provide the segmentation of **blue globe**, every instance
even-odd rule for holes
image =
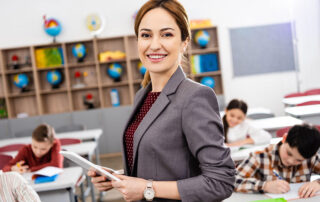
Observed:
[[[210,41],[210,37],[209,33],[205,30],[200,30],[196,32],[195,35],[195,43],[199,45],[201,48],[205,48],[209,42]]]
[[[18,74],[14,76],[14,85],[21,89],[27,87],[27,86],[29,83],[29,79],[27,75],[22,73],[20,74]]]
[[[211,88],[214,88],[215,84],[215,80],[211,77],[203,77],[200,82],[202,84]]]
[[[144,75],[147,69],[146,70],[146,66],[145,68],[141,62],[139,62],[138,65],[139,72],[143,75]]]
[[[62,75],[60,71],[56,70],[51,70],[53,71],[49,71],[48,70],[47,75],[46,77],[48,82],[54,87],[58,87],[58,86],[62,81]]]
[[[85,45],[81,43],[77,43],[79,44],[75,44],[72,48],[72,53],[74,57],[78,59],[78,62],[82,62],[87,53]]]
[[[116,80],[119,80],[121,76],[122,72],[122,66],[118,63],[112,63],[112,65],[111,63],[107,69],[107,74],[112,78]]]

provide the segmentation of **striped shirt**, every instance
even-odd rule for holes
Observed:
[[[30,185],[29,186],[27,182],[19,173],[15,172],[10,172],[2,173],[2,171],[0,171],[0,201],[3,202],[17,202],[15,201],[24,202],[40,202],[40,198]]]
[[[311,174],[320,174],[320,158],[319,154],[314,155],[312,158],[304,160],[300,165],[287,167],[283,165],[280,159],[279,153],[279,149],[282,143],[281,141],[280,143],[266,147],[263,151],[259,151],[250,154],[250,156],[246,159],[237,167],[237,171],[235,187],[235,192],[243,192],[247,193],[258,192],[263,193],[262,189],[266,181],[270,181],[277,180],[277,178],[273,172],[274,171],[278,173],[284,180],[290,183],[294,183],[305,182],[310,181]]]

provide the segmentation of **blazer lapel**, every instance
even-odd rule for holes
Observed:
[[[180,66],[176,71],[169,80],[168,82],[157,99],[148,112],[145,116],[141,123],[139,125],[134,135],[133,156],[134,163],[133,164],[133,169],[135,166],[136,160],[137,149],[142,137],[150,126],[156,119],[166,107],[170,102],[169,98],[168,96],[176,92],[177,89],[181,82],[185,79],[185,75],[182,70]]]

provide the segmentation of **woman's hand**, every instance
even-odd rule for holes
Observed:
[[[90,169],[87,173],[87,175],[91,177],[91,181],[94,185],[99,191],[107,191],[113,188],[110,180],[108,180],[105,176],[101,176],[96,173],[95,171],[91,170]],[[103,169],[111,173],[111,171],[103,167],[100,167]]]
[[[122,181],[112,181],[112,186],[122,193],[123,197],[126,201],[135,201],[140,200],[144,198],[144,191],[146,187],[147,183],[147,180],[140,178],[130,177],[122,175],[119,175],[113,174],[117,177]]]
[[[26,162],[23,160],[16,163],[16,164],[11,167],[11,171],[14,171],[20,173],[20,174],[25,173],[30,171],[29,168],[29,166],[27,165],[22,165]]]
[[[319,182],[315,181],[311,181],[313,182],[308,182],[302,185],[298,191],[299,196],[302,198],[306,198],[315,196],[318,191],[320,191],[320,186]]]

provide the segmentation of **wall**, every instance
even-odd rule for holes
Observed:
[[[314,87],[319,87],[320,83],[318,77],[320,73],[320,30],[319,1],[314,0],[218,0],[180,0],[188,12],[191,19],[210,18],[214,24],[219,27],[219,38],[221,54],[221,61],[226,101],[236,97],[246,100],[251,107],[265,107],[269,108],[278,115],[284,114],[281,100],[284,94],[297,91],[297,81],[295,72],[288,72],[233,78],[231,53],[228,28],[262,25],[289,21],[293,19],[296,23],[298,61],[300,70],[299,79],[301,83],[301,89],[305,90]],[[105,18],[106,24],[105,28],[99,36],[103,37],[121,35],[133,34],[133,24],[131,16],[146,0],[119,0],[115,1],[107,0],[71,0],[67,1],[57,0],[53,1],[45,0],[22,1],[14,0],[9,1],[0,0],[0,25],[1,29],[0,48],[52,42],[51,38],[44,34],[41,26],[43,13],[49,17],[53,16],[61,20],[64,28],[57,41],[68,41],[92,38],[91,34],[86,30],[84,21],[87,14],[94,12],[99,13]]]

